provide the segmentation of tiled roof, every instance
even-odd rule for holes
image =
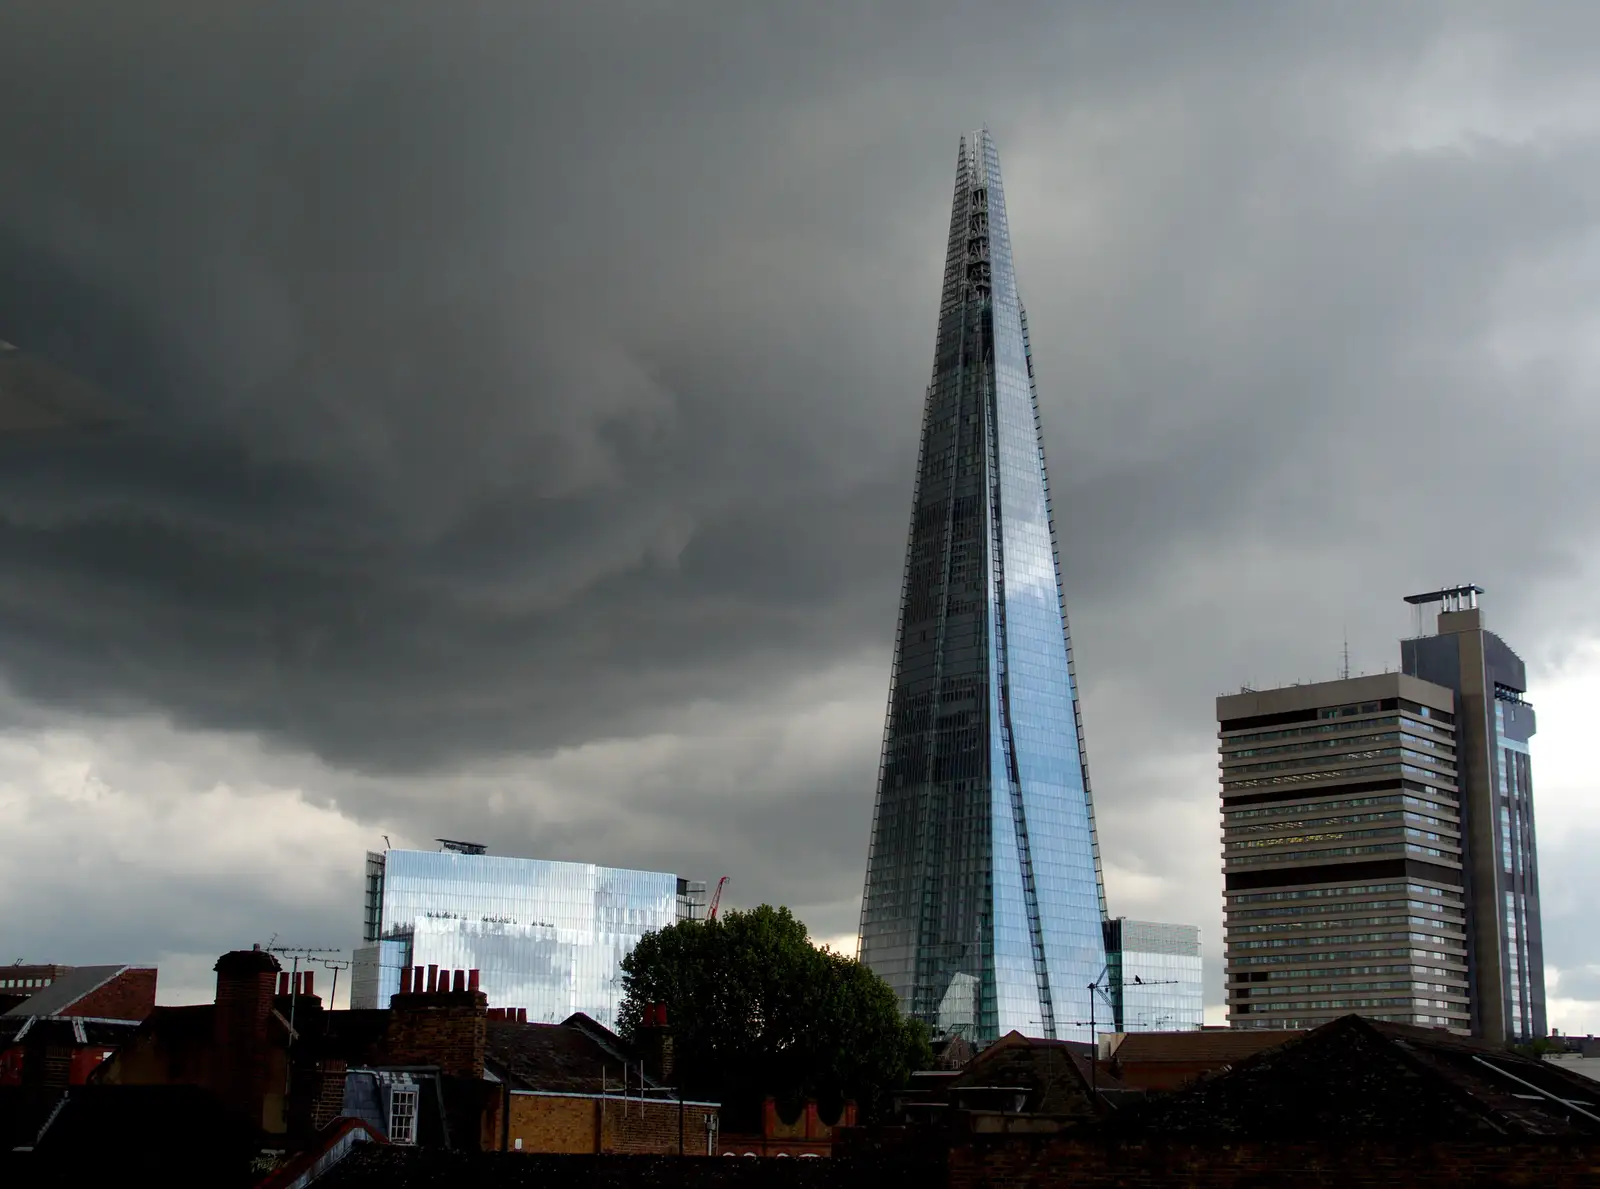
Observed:
[[[577,1093],[599,1093],[606,1088],[616,1093],[624,1083],[623,1060],[629,1063],[628,1077],[637,1085],[637,1066],[620,1039],[586,1017],[573,1017],[561,1024],[523,1023],[494,1020],[488,1022],[486,1057],[489,1065],[508,1079],[514,1088]],[[646,1085],[656,1084],[647,1077]]]
[[[13,1016],[43,1016],[60,1014],[76,1002],[107,983],[130,967],[121,965],[75,967],[56,978],[52,983],[8,1010],[5,1014]]]
[[[1302,1031],[1231,1029],[1217,1030],[1158,1033],[1131,1033],[1125,1036],[1112,1055],[1116,1064],[1134,1062],[1227,1064],[1236,1062],[1304,1035]]]
[[[1191,1088],[1154,1098],[1118,1118],[1116,1126],[1142,1133],[1263,1139],[1398,1139],[1416,1141],[1600,1134],[1600,1086],[1548,1064],[1440,1030],[1384,1024],[1349,1015],[1276,1048],[1266,1050]]]
[[[140,1024],[136,1021],[107,1021],[52,1017],[0,1017],[0,1044],[23,1043],[42,1043],[66,1046],[116,1046],[134,1035]]]
[[[1067,1042],[1026,1038],[1012,1032],[978,1054],[947,1086],[958,1097],[961,1090],[982,1087],[1017,1087],[1029,1091],[1023,1109],[1029,1113],[1065,1116],[1087,1116],[1097,1113],[1089,1092],[1091,1076],[1088,1054]],[[1121,1082],[1103,1071],[1093,1075],[1096,1089],[1108,1091],[1123,1089]]]

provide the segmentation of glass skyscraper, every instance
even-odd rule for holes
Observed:
[[[1018,297],[998,154],[988,131],[980,129],[961,141],[931,384],[927,391],[886,726],[860,926],[860,957],[893,986],[906,1012],[982,1044],[1014,1029],[1031,1037],[1087,1039],[1088,987],[1105,973],[1104,898],[1073,664],[1054,535],[1026,318]]]
[[[558,1022],[578,1011],[611,1028],[621,999],[620,963],[644,934],[699,915],[704,903],[704,886],[670,874],[484,854],[481,846],[448,842],[439,852],[399,850],[368,854],[363,946],[353,956],[351,1007],[385,1007],[400,988],[401,971],[409,965],[480,970],[482,987],[494,1007],[524,1007],[530,1021]]]

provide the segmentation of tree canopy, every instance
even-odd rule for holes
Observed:
[[[750,1126],[767,1094],[790,1106],[809,1097],[828,1107],[854,1099],[866,1119],[886,1110],[892,1091],[931,1060],[926,1026],[901,1016],[894,993],[884,981],[853,958],[812,945],[805,925],[787,909],[765,905],[748,911],[730,911],[715,921],[686,921],[646,935],[623,962],[622,1035],[632,1040],[646,1004],[666,1004],[674,1045],[675,1079],[687,1094],[723,1102],[724,1126],[741,1129]]]

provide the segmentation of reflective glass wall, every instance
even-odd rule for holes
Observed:
[[[1103,897],[1070,645],[1061,591],[1025,317],[1017,293],[998,154],[987,131],[963,139],[958,164],[933,375],[927,395],[889,706],[861,923],[861,959],[893,985],[904,1008],[942,1030],[986,1042],[1013,1029],[1032,1036],[1088,1039],[1076,994],[1103,970]]]
[[[1203,985],[1199,932],[1196,926],[1137,921],[1120,918],[1106,922],[1108,985],[1114,1008],[1114,1031],[1124,1032],[1199,1030],[1203,1023]]]
[[[480,983],[492,1006],[525,1008],[530,1021],[557,1022],[579,1011],[612,1028],[621,997],[620,962],[645,933],[676,923],[681,914],[681,882],[675,875],[492,855],[392,850],[382,856],[380,938],[357,955],[371,972],[354,979],[352,1007],[383,1007],[399,987],[399,973],[406,965],[480,970]]]

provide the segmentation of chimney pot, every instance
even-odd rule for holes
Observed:
[[[286,996],[289,992],[289,972],[285,971],[280,971],[278,975],[277,984],[277,994],[280,996]]]
[[[466,991],[466,978],[464,970],[458,969],[453,972],[453,984],[452,991],[459,993]]]
[[[480,970],[471,968],[468,972],[468,990],[475,993],[479,991],[479,986]]]
[[[303,973],[302,994],[308,997],[314,995],[313,984],[314,986],[314,971],[308,970]]]
[[[410,994],[412,991],[412,970],[410,966],[401,969],[400,988],[400,994]]]
[[[439,969],[437,964],[428,964],[428,982],[427,987],[429,993],[435,993],[439,990],[438,983],[438,973]]]
[[[664,1003],[656,1005],[656,1020],[657,1026],[664,1029],[668,1026],[667,1007]]]
[[[414,967],[412,989],[414,993],[420,994],[424,992],[425,988],[425,972],[423,967],[419,965]]]
[[[526,1007],[520,1007],[517,1009],[517,1022],[524,1024],[527,1022]]]

